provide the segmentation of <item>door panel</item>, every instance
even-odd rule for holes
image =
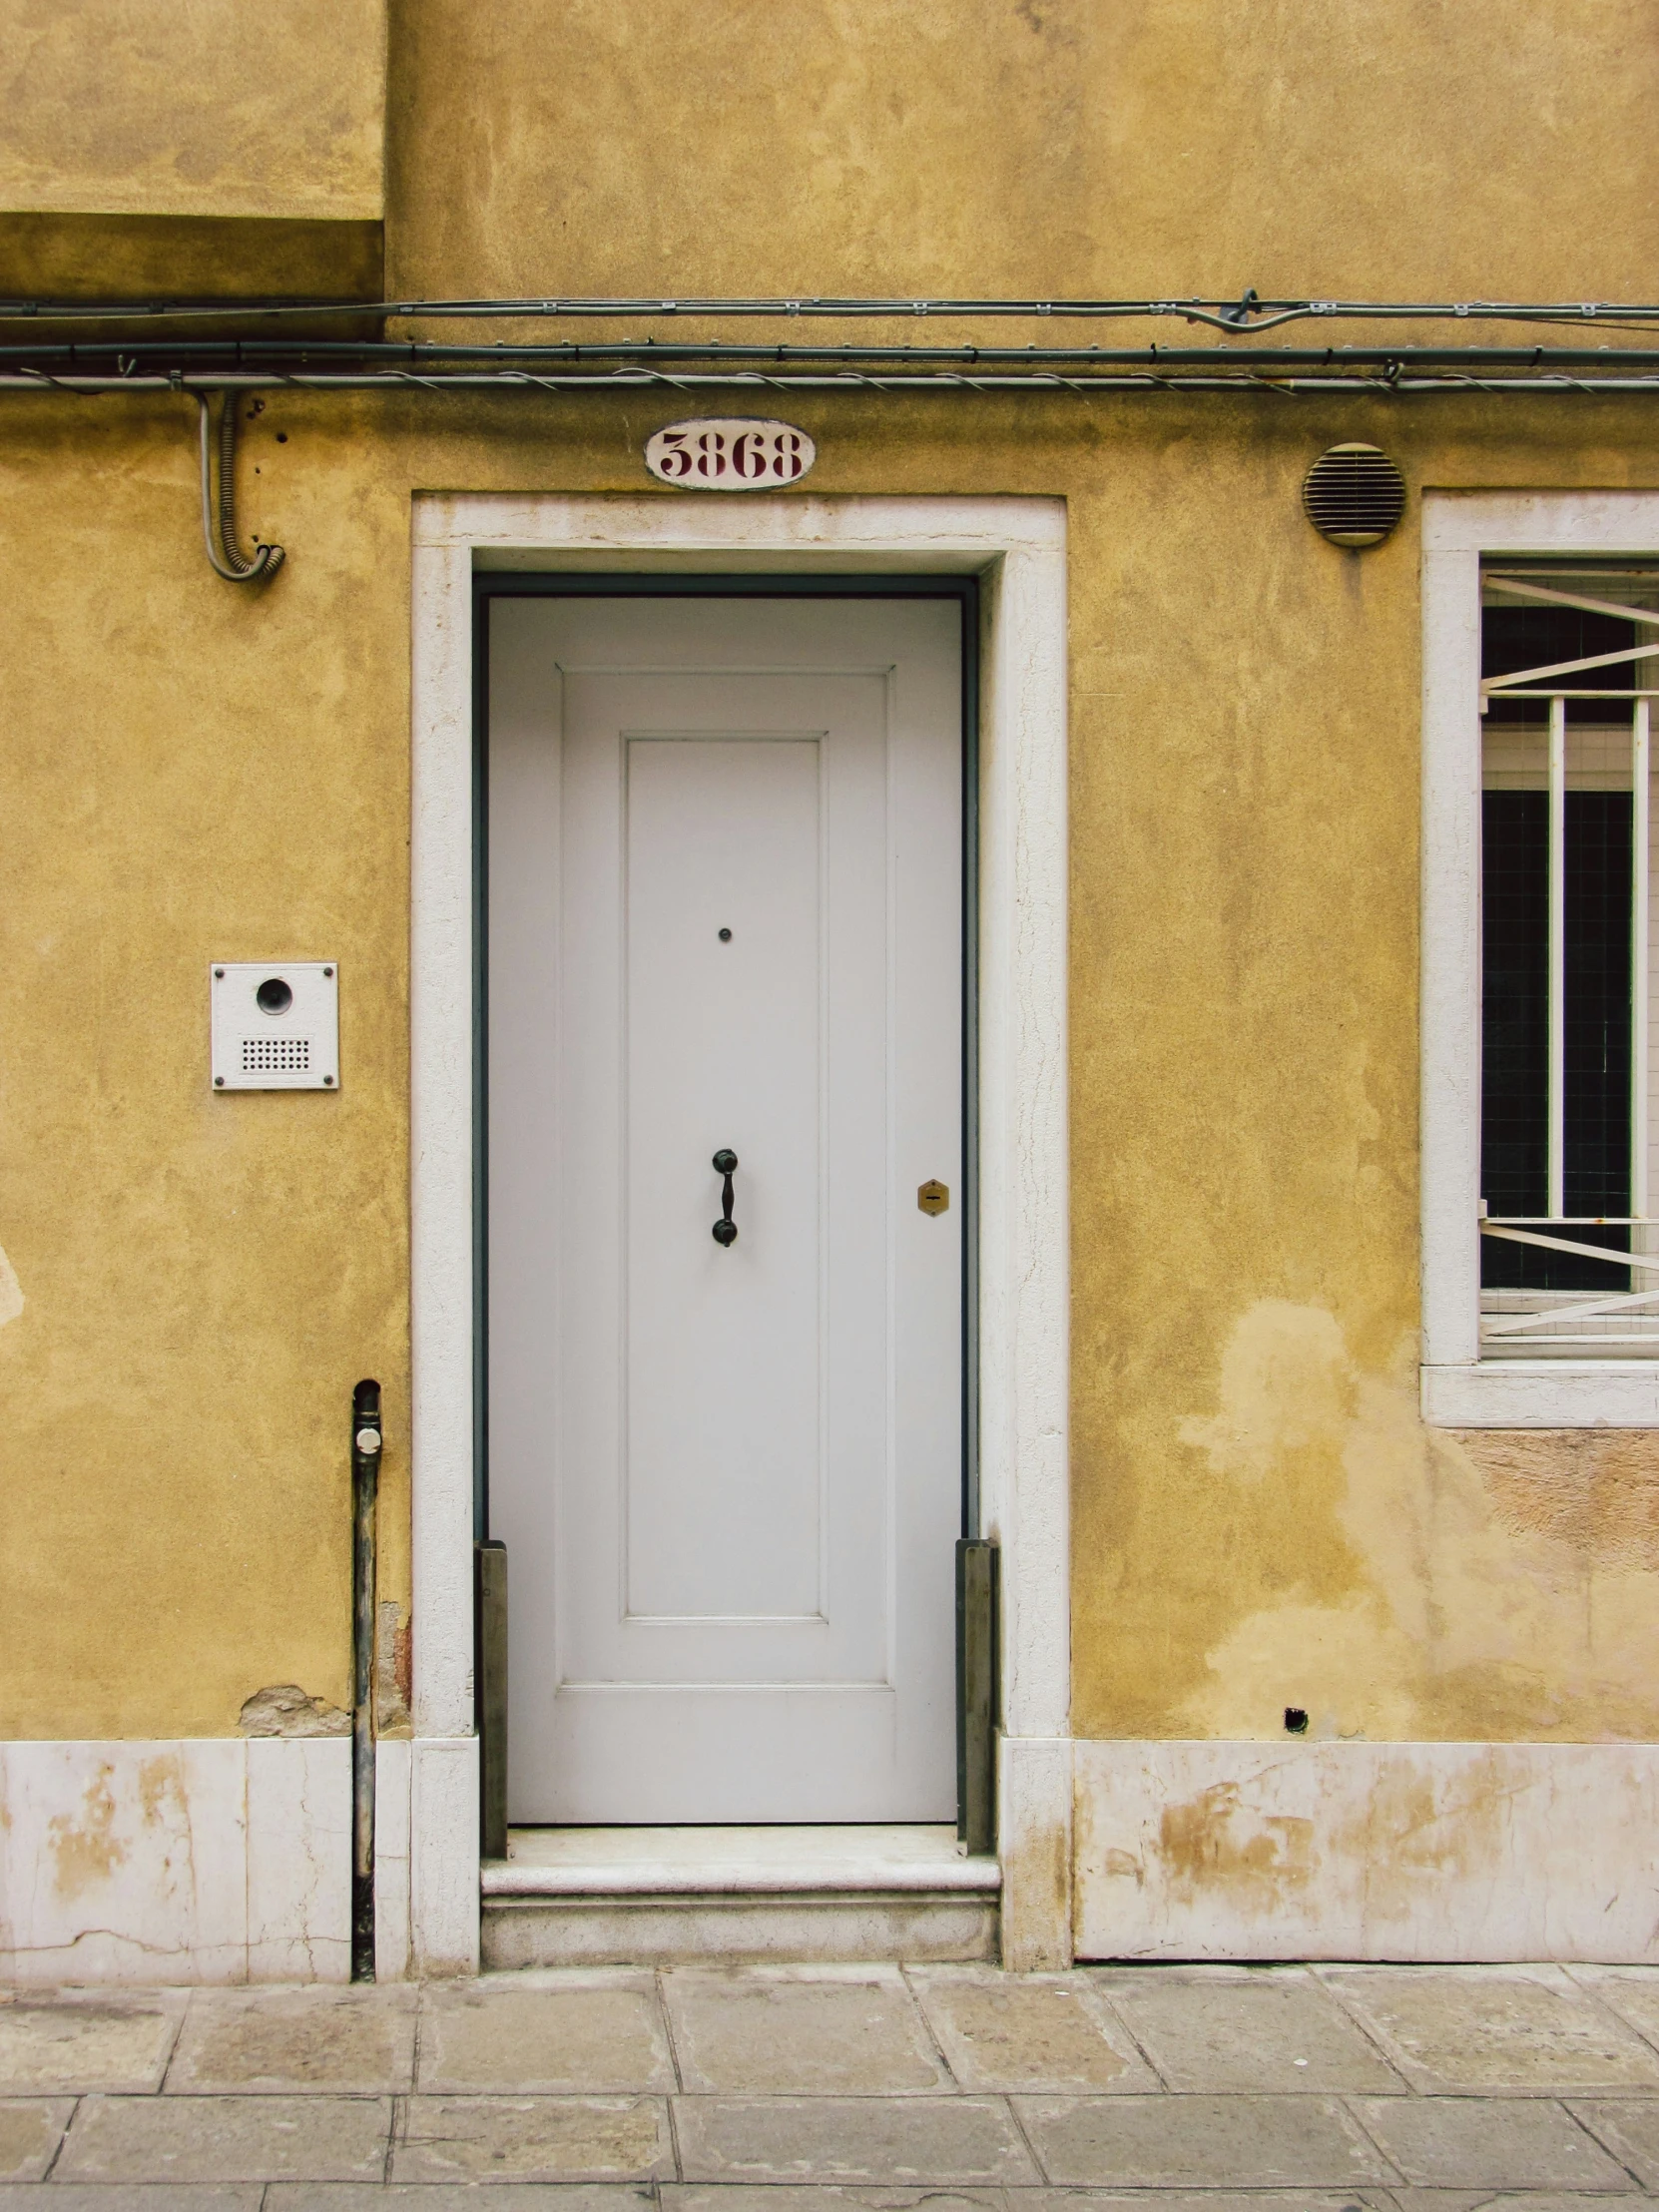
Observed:
[[[637,738],[627,741],[627,1433],[624,1451],[627,1551],[624,1618],[823,1618],[824,1469],[819,1131],[826,1005],[820,858],[820,740],[814,736],[741,741]],[[711,1236],[721,1180],[706,1163],[724,1146],[737,1151],[735,1244],[724,1250]]]
[[[511,1552],[512,1818],[519,1821],[943,1820],[954,1812],[951,1546],[959,1515],[960,1204],[931,1219],[915,1207],[917,1184],[938,1176],[959,1196],[959,646],[954,603],[546,600],[496,601],[491,614],[490,888],[490,1467],[492,1528]],[[716,1243],[722,1147],[736,1151],[734,1244]]]

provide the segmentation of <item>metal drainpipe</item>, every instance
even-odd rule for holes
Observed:
[[[375,1751],[373,1717],[373,1673],[376,1584],[376,1525],[377,1479],[381,1447],[380,1385],[374,1380],[363,1380],[355,1387],[352,1400],[351,1445],[353,1515],[353,1688],[352,1777],[353,1829],[351,1947],[351,1978],[357,1982],[374,1980],[374,1827]]]

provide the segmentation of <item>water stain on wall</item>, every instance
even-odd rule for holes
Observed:
[[[115,1834],[116,1802],[111,1783],[114,1768],[103,1763],[85,1791],[79,1816],[64,1814],[53,1816],[48,1825],[48,1847],[53,1863],[55,1893],[61,1901],[73,1901],[97,1883],[106,1881],[128,1857],[128,1846]]]
[[[1305,1818],[1268,1815],[1242,1807],[1240,1786],[1231,1782],[1208,1787],[1190,1801],[1168,1806],[1162,1812],[1156,1850],[1173,1897],[1185,1900],[1220,1887],[1233,1894],[1233,1902],[1242,1909],[1269,1910],[1286,1890],[1305,1885],[1313,1872],[1314,1822]]]
[[[1204,1453],[1211,1480],[1242,1507],[1294,1483],[1318,1517],[1305,1556],[1321,1572],[1292,1573],[1282,1594],[1239,1585],[1247,1604],[1206,1656],[1205,1674],[1181,1705],[1183,1728],[1201,1736],[1259,1738],[1282,1733],[1287,1706],[1306,1707],[1316,1735],[1396,1739],[1651,1738],[1659,1719],[1659,1451],[1649,1436],[1464,1435],[1426,1428],[1416,1408],[1415,1342],[1403,1343],[1390,1374],[1365,1373],[1353,1359],[1337,1319],[1324,1309],[1268,1299],[1239,1319],[1222,1359],[1215,1411],[1182,1420],[1180,1439]]]

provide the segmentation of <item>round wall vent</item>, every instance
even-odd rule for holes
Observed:
[[[1310,522],[1331,542],[1349,549],[1378,545],[1389,535],[1405,510],[1406,482],[1394,462],[1380,449],[1367,443],[1348,443],[1331,447],[1314,463],[1303,485],[1303,503]]]

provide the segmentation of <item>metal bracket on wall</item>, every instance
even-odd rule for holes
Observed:
[[[218,485],[216,526],[212,463],[211,400],[204,391],[192,392],[200,407],[200,449],[204,539],[211,564],[223,579],[240,583],[256,583],[271,579],[285,560],[281,545],[260,544],[251,560],[244,557],[238,543],[235,510],[235,470],[238,394],[229,390],[223,393],[218,436]]]

